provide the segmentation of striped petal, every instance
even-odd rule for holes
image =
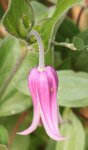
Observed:
[[[51,99],[50,97],[51,101],[51,104],[50,102],[51,106],[52,118],[53,119],[55,128],[57,132],[59,132],[58,125],[58,123],[61,123],[62,121],[61,115],[60,114],[57,100],[57,96],[58,84],[58,77],[56,71],[51,67],[47,67],[46,70],[47,77],[49,82],[49,85],[51,90],[50,93],[51,91],[50,95]]]
[[[23,131],[16,134],[23,135],[27,135],[33,132],[37,127],[39,123],[40,116],[39,111],[39,107],[36,107],[38,108],[34,111],[34,115],[32,123],[30,127]]]
[[[27,129],[26,130],[19,133],[17,134],[23,135],[27,135],[34,131],[37,127],[39,123],[40,119],[40,115],[38,102],[37,98],[36,89],[36,82],[38,79],[38,72],[36,68],[32,70],[29,76],[28,81],[28,87],[29,87],[32,98],[34,110],[33,120],[31,126]]]
[[[41,118],[44,126],[47,133],[52,139],[57,140],[62,140],[65,138],[61,137],[61,136],[58,131],[58,112],[57,107],[56,96],[56,89],[55,84],[53,88],[52,86],[53,86],[54,83],[53,83],[55,80],[51,82],[50,80],[48,80],[47,72],[47,68],[46,71],[41,72],[41,74],[40,74],[37,86],[37,91],[38,97],[40,108]],[[52,87],[53,89],[55,92],[52,92],[51,94]],[[48,77],[50,78],[50,76]],[[52,77],[51,79],[52,81]]]

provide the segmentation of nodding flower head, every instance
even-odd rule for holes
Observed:
[[[57,102],[57,98],[58,82],[58,77],[56,71],[51,67],[50,66],[44,67],[44,62],[42,58],[42,64],[41,61],[39,67],[32,69],[32,70],[29,75],[28,80],[28,85],[32,98],[34,110],[34,114],[32,123],[30,127],[24,131],[17,134],[25,135],[29,134],[34,131],[37,127],[39,125],[43,125],[48,136],[57,141],[65,139],[60,135],[60,134],[58,126],[58,123],[61,123],[62,120],[60,114]],[[33,30],[32,33],[33,34],[39,36],[37,32]]]

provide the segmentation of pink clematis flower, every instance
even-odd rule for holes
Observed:
[[[44,67],[44,62],[42,58],[42,63],[39,64],[42,64],[40,67],[32,69],[32,70],[29,75],[28,80],[28,85],[32,98],[34,110],[34,114],[32,123],[30,127],[24,131],[17,134],[25,135],[29,134],[34,131],[37,127],[37,126],[42,124],[44,126],[45,130],[48,135],[48,136],[57,141],[65,139],[60,135],[60,134],[58,126],[58,123],[61,123],[62,120],[60,114],[57,101],[57,97],[58,83],[58,77],[56,71],[51,67],[50,66]],[[39,36],[37,32],[36,34],[36,31],[32,31],[32,34]],[[38,41],[39,43],[39,39],[38,37]]]

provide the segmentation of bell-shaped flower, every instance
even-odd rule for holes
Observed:
[[[42,58],[42,63],[39,64],[43,64],[38,67],[33,69],[32,70],[29,75],[28,80],[28,86],[32,97],[34,112],[33,119],[32,123],[30,127],[24,131],[17,134],[25,135],[29,134],[34,131],[37,127],[37,126],[42,124],[44,126],[45,130],[48,135],[48,136],[57,141],[65,139],[60,135],[58,124],[61,123],[62,119],[61,118],[57,101],[57,97],[58,83],[58,77],[56,71],[51,67],[50,66],[44,67],[43,60]],[[33,34],[39,36],[37,32],[33,30],[32,33]],[[38,41],[39,43],[39,39],[38,37]]]

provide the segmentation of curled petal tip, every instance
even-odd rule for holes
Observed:
[[[29,135],[24,133],[24,132],[25,131],[21,132],[15,133],[19,135],[24,135],[24,136]]]
[[[29,126],[30,127],[25,130],[21,132],[20,132],[16,134],[23,135],[27,135],[33,132],[37,127],[39,123],[40,118],[39,109],[38,104],[36,108],[34,108],[34,114],[32,124]]]

